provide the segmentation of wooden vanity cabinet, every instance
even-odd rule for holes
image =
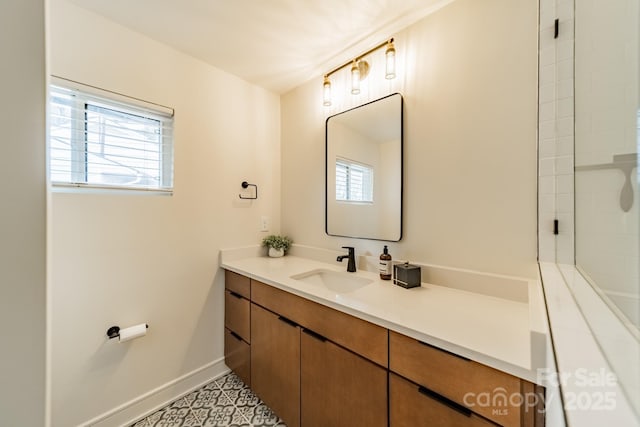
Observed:
[[[532,396],[535,387],[532,383],[395,332],[390,331],[389,340],[389,369],[392,373],[391,378],[390,395],[391,427],[401,427],[405,425],[402,416],[408,409],[400,403],[407,399],[415,399],[423,404],[416,407],[416,415],[426,407],[442,415],[437,415],[443,419],[442,423],[433,421],[430,425],[439,426],[469,426],[484,425],[478,416],[504,427],[535,426],[534,413],[536,408],[527,408],[520,400],[522,396]],[[417,389],[426,397],[431,396],[434,402],[418,398]],[[463,413],[468,413],[467,417],[459,417]]]
[[[251,281],[252,305],[252,388],[269,406],[269,399],[274,402],[272,408],[289,426],[320,427],[386,427],[388,422],[387,391],[388,330],[365,321],[259,282]],[[299,380],[297,390],[294,384],[296,374]],[[299,407],[298,418],[294,409],[295,404]]]
[[[245,384],[250,385],[251,378],[250,359],[250,346],[238,336],[233,334],[231,331],[225,328],[224,347],[225,345],[225,362],[228,367],[240,377]]]
[[[251,335],[250,331],[251,327],[250,318],[250,301],[232,291],[225,290],[225,327],[238,336],[248,344],[251,342]]]
[[[413,426],[456,427],[495,427],[495,424],[475,414],[462,406],[446,400],[425,388],[407,380],[393,373],[389,373],[390,426],[404,427]]]
[[[290,320],[266,310],[255,304],[251,304],[251,328],[252,332],[251,373],[251,386],[254,392],[290,427],[300,427],[300,327]]]
[[[250,357],[251,351],[250,342],[251,338],[250,323],[250,279],[246,277],[230,271],[225,270],[225,326],[224,347],[225,361],[226,365],[240,377],[247,385],[251,386],[251,362]]]
[[[362,357],[339,346],[325,338],[304,329],[301,339],[301,422],[304,427],[344,426],[349,427],[387,427],[387,370]]]
[[[225,289],[240,295],[249,301],[251,298],[251,282],[250,278],[240,274],[227,270],[225,270]]]
[[[385,368],[388,366],[388,333],[387,329],[315,302],[303,298],[260,282],[253,280],[251,284],[252,302],[266,308],[295,322],[304,328],[312,331],[326,338],[351,351],[364,357]]]
[[[519,403],[517,398],[538,393],[541,405],[544,389],[529,382],[347,314],[255,280],[227,271],[225,275],[225,361],[289,427],[386,427],[432,426],[437,427],[539,427],[544,425],[541,407],[528,407]]]

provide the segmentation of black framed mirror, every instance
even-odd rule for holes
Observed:
[[[389,241],[399,241],[402,237],[403,171],[403,98],[398,92],[330,117],[326,120],[325,197],[325,230],[327,235]]]

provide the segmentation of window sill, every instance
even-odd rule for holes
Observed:
[[[51,183],[50,188],[51,192],[56,193],[96,194],[109,194],[146,195],[173,196],[173,189],[153,189],[141,188],[95,185],[73,184],[55,183]]]

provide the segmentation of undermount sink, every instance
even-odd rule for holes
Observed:
[[[349,293],[361,288],[369,284],[373,283],[373,280],[366,278],[356,276],[352,273],[341,272],[323,269],[317,269],[291,276],[292,279],[299,280],[314,285],[324,287],[337,293]]]

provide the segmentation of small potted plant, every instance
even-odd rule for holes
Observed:
[[[271,257],[282,257],[286,251],[291,247],[292,241],[289,237],[284,236],[273,235],[269,235],[262,240],[262,245],[268,247],[268,255]]]

